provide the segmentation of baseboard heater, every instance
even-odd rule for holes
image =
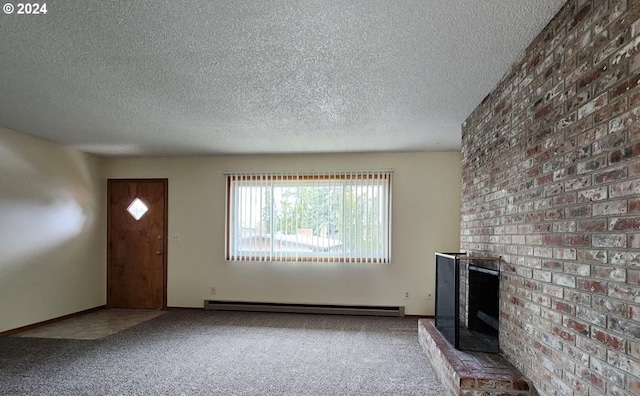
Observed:
[[[224,301],[204,300],[204,310],[233,311],[267,312],[290,313],[338,314],[347,315],[391,316],[404,317],[404,306],[379,306],[357,305],[339,305],[305,304],[273,303],[250,302]]]

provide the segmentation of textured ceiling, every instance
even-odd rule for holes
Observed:
[[[463,0],[371,1],[355,0],[297,1],[189,1],[147,0],[127,1],[49,0],[47,15],[0,15],[0,126],[103,155],[188,155],[242,153],[357,152],[423,150],[459,150],[461,124],[565,2],[561,0]]]

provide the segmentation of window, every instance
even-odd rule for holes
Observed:
[[[226,259],[233,261],[300,261],[385,263],[390,261],[391,217],[391,171],[353,171],[355,172],[307,173],[227,173],[227,212]]]
[[[136,220],[140,220],[148,210],[148,208],[139,198],[135,198],[135,200],[128,206],[127,210],[132,217]]]

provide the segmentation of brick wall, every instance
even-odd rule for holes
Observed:
[[[534,41],[524,55],[463,125],[463,182],[461,248],[475,255],[501,256],[501,346],[506,357],[532,379],[541,395],[640,395],[640,0],[570,0]]]

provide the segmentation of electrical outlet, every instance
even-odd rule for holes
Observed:
[[[410,299],[410,292],[406,291],[408,292],[405,292],[404,297],[406,299]]]
[[[216,295],[216,287],[212,286],[210,291],[211,293],[211,295]]]
[[[181,241],[180,240],[180,234],[173,234],[172,237],[172,241],[177,242]]]
[[[427,298],[428,300],[432,300],[433,298],[433,293],[432,291],[428,291],[427,294]]]

